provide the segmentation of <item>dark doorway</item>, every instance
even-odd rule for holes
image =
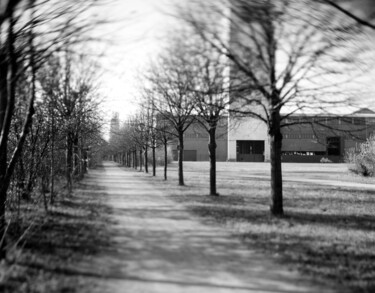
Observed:
[[[264,141],[251,140],[247,140],[245,141],[237,141],[237,161],[250,162],[264,162],[264,153],[265,145]]]
[[[342,155],[341,154],[341,146],[340,137],[327,137],[327,155],[338,156]]]

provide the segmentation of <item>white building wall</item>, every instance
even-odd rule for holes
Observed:
[[[270,149],[268,133],[266,124],[262,121],[258,119],[249,117],[243,118],[239,118],[235,119],[232,117],[230,117],[228,123],[228,161],[236,161],[237,152],[236,145],[236,140],[263,140],[265,144],[265,151],[264,155],[265,157],[265,161],[270,161]]]

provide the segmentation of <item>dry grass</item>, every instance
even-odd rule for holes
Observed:
[[[317,278],[343,285],[355,292],[375,292],[375,199],[374,192],[299,183],[284,183],[284,191],[285,217],[280,219],[270,217],[269,210],[270,196],[269,179],[252,179],[251,174],[266,174],[269,164],[247,164],[223,163],[218,165],[218,187],[219,197],[208,197],[208,163],[186,163],[185,176],[187,187],[176,187],[176,164],[170,167],[170,180],[163,185],[167,193],[175,200],[183,203],[192,211],[205,219],[220,224],[237,236],[242,238],[251,247],[255,247],[275,256],[287,266],[291,266]],[[320,175],[330,179],[337,177],[346,179],[351,176],[342,166],[315,164],[313,168],[306,164],[288,164],[286,173],[304,176],[306,178],[316,178]],[[156,184],[160,184],[160,179],[154,179]],[[342,174],[337,175],[338,169]],[[354,177],[353,182],[359,181]]]
[[[86,186],[79,184],[78,189],[72,197],[60,197],[48,213],[44,212],[42,203],[38,204],[32,203],[22,203],[19,221],[11,223],[8,236],[11,247],[6,260],[0,264],[0,292],[46,292],[89,292],[94,283],[80,272],[80,265],[91,258],[106,246],[109,238],[105,228],[109,211],[101,202],[102,197],[98,196],[93,197],[90,193],[84,193]],[[24,233],[22,240],[18,241]]]

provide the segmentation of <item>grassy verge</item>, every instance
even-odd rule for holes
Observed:
[[[375,292],[375,197],[373,192],[353,190],[349,188],[339,188],[297,183],[284,183],[284,199],[286,216],[281,219],[272,218],[269,213],[270,193],[269,181],[244,176],[247,172],[235,169],[244,167],[240,164],[233,164],[228,175],[219,170],[218,187],[219,197],[208,197],[208,169],[200,164],[186,164],[185,176],[187,187],[176,187],[176,165],[171,165],[169,174],[170,178],[163,186],[171,198],[186,205],[190,210],[201,217],[224,227],[240,238],[252,248],[257,248],[269,255],[273,255],[287,266],[298,269],[302,272],[319,279],[340,284],[354,292]],[[243,176],[232,176],[237,173]]]
[[[20,217],[9,226],[9,244],[11,244],[7,259],[0,264],[0,292],[90,292],[94,282],[80,273],[80,266],[94,255],[99,252],[101,248],[106,246],[109,238],[104,227],[107,220],[105,215],[109,212],[101,202],[101,196],[96,192],[94,197],[89,191],[84,184],[78,184],[77,189],[72,197],[58,198],[56,204],[46,213],[43,208],[43,204],[21,204]]]

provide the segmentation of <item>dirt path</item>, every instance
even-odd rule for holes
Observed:
[[[233,238],[230,234],[218,227],[205,225],[186,211],[184,207],[165,196],[141,174],[128,170],[121,169],[113,163],[106,162],[103,169],[92,171],[84,183],[104,187],[108,202],[113,209],[113,217],[116,224],[109,223],[109,229],[113,229],[114,236],[113,245],[87,265],[88,270],[94,270],[96,275],[102,276],[97,292],[129,292],[133,293],[152,292],[171,292],[175,293],[186,292],[268,292],[272,293],[315,292],[334,292],[303,279],[295,272],[286,270],[269,258],[244,246],[239,239]]]

